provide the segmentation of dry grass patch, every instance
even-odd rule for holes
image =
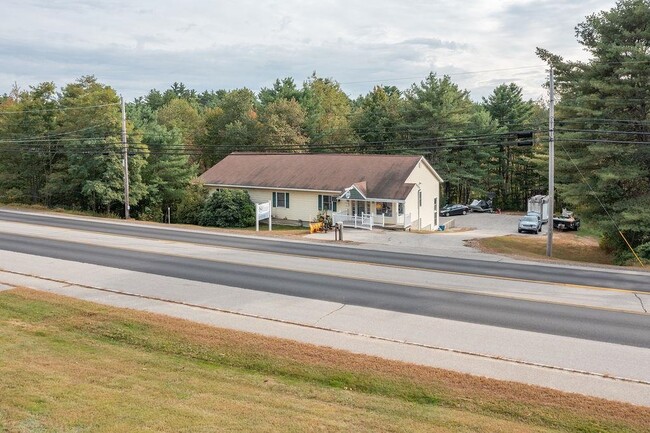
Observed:
[[[614,264],[613,256],[600,249],[597,239],[590,237],[580,237],[573,233],[555,232],[553,239],[553,258],[563,260],[610,265]],[[502,254],[514,257],[546,258],[546,247],[547,237],[538,235],[508,235],[503,236],[471,240],[471,245],[476,247],[485,252]]]
[[[0,292],[0,431],[89,431],[96,432],[167,431],[239,431],[470,432],[650,432],[650,409],[435,369],[208,326],[169,317],[98,305],[26,289]]]

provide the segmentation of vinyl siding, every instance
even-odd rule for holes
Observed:
[[[419,184],[422,191],[422,206],[420,209],[421,229],[426,230],[435,230],[439,224],[434,208],[434,198],[438,198],[438,203],[440,203],[440,186],[438,181],[434,175],[428,168],[425,163],[421,161],[414,169],[407,179],[407,183]],[[405,209],[405,213],[411,213],[414,229],[418,229],[418,189],[416,186],[406,199]]]
[[[253,202],[260,203],[271,201],[273,192],[290,192],[290,209],[272,207],[272,215],[279,223],[283,220],[310,222],[318,215],[318,198],[319,192],[293,191],[246,188]],[[439,194],[440,186],[435,174],[429,169],[425,162],[420,161],[414,168],[407,178],[406,183],[419,184],[422,191],[422,205],[420,209],[421,229],[426,230],[436,230],[439,223],[434,207],[434,198],[438,198],[438,204],[440,203]],[[405,214],[411,214],[413,230],[418,228],[418,188],[414,187],[405,200],[404,210]],[[349,201],[342,200],[338,202],[338,212],[351,213]],[[392,200],[393,206],[393,216],[385,220],[389,224],[396,222],[398,203]],[[376,219],[381,217],[375,215],[375,203],[373,202],[370,209]],[[321,194],[333,195],[330,193],[322,192]]]
[[[289,203],[289,208],[272,207],[272,217],[279,223],[283,220],[310,222],[318,215],[318,192],[312,192],[292,191],[257,189],[245,189],[249,194],[253,203],[265,203],[272,200],[272,192],[288,192],[290,196]]]

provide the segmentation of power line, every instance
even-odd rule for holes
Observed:
[[[105,122],[91,125],[80,129],[58,132],[48,133],[44,133],[41,135],[32,136],[28,135],[12,133],[6,135],[13,135],[15,138],[0,140],[0,141],[15,140],[23,140],[43,138],[55,138],[59,136],[69,135],[89,130],[98,128],[102,126],[107,126],[109,125]]]
[[[554,129],[556,132],[577,133],[584,133],[605,134],[628,135],[633,135],[650,136],[650,132],[625,131],[611,130],[586,129],[577,129],[559,128]]]
[[[584,122],[605,123],[614,123],[633,124],[637,124],[650,125],[650,121],[641,120],[621,119],[600,118],[578,117],[579,118],[574,118],[562,120],[558,120],[557,123],[560,125],[567,123],[580,123]]]
[[[643,268],[644,265],[620,229],[618,225],[607,209],[602,202],[580,169],[564,146],[560,142],[560,145],[567,156],[579,174],[582,179],[583,183],[588,187],[592,194],[606,214],[610,220],[614,225],[616,229],[625,242],[627,246]]]
[[[394,145],[413,143],[434,144],[438,145],[448,143],[455,143],[463,141],[475,141],[483,139],[492,139],[503,137],[532,138],[535,131],[530,130],[526,131],[512,131],[496,133],[467,135],[468,136],[440,137],[425,137],[410,139],[346,142],[319,144],[320,143],[306,143],[303,145],[299,145],[291,143],[281,144],[278,146],[304,146],[313,148],[315,147],[327,149],[343,148],[347,149],[351,146],[361,147],[365,146],[395,144]],[[107,137],[95,137],[96,140],[105,140],[101,142],[92,142],[92,139],[82,138],[78,139],[69,137],[60,141],[76,141],[83,140],[76,147],[82,146],[87,147],[116,144],[116,141],[105,141]],[[234,148],[231,145],[214,143],[197,146],[202,149],[219,150],[228,150]],[[31,142],[12,142],[7,144],[26,147],[40,142],[39,141]],[[188,144],[162,144],[167,148],[186,148]],[[157,146],[156,144],[141,142],[129,142],[130,145],[136,145]],[[266,143],[256,143],[251,146],[258,147],[267,147]],[[60,142],[52,143],[47,144],[56,145],[64,145]],[[519,137],[523,135],[527,137]]]
[[[572,142],[584,143],[601,144],[617,144],[640,145],[650,145],[650,141],[629,141],[619,140],[597,139],[591,139],[575,138],[577,139],[569,138],[560,138],[555,141]]]
[[[40,113],[57,111],[78,110],[82,110],[86,109],[113,106],[120,105],[118,101],[118,103],[111,103],[94,105],[71,107],[59,107],[50,109],[28,110],[10,110],[0,111],[0,114],[10,114],[33,113]]]
[[[507,68],[491,69],[485,70],[471,71],[451,73],[445,73],[441,76],[448,76],[450,77],[464,75],[470,75],[482,73],[497,72],[507,71],[528,69],[537,68],[542,68],[542,65],[529,65],[531,66],[526,66]],[[384,79],[366,80],[360,81],[340,82],[337,84],[361,84],[380,81],[380,82],[393,81],[399,81],[417,79],[423,79],[422,76],[410,76],[412,77],[390,78]],[[424,79],[428,78],[426,75]]]
[[[0,144],[22,144],[41,143],[48,144],[46,143],[54,144],[64,142],[71,142],[83,140],[105,140],[109,137],[116,134],[106,134],[108,135],[89,137],[61,137],[41,138],[29,139],[29,138],[13,140],[0,140]]]
[[[478,147],[497,146],[521,146],[521,141],[496,141],[494,142],[470,143],[452,143],[448,145],[424,146],[405,146],[386,149],[359,149],[359,145],[364,143],[352,143],[344,145],[337,145],[335,149],[330,146],[284,145],[266,147],[262,145],[254,145],[246,146],[243,150],[260,152],[307,151],[311,153],[334,153],[328,151],[335,150],[342,151],[346,150],[361,153],[380,153],[413,152],[420,153]],[[187,149],[153,149],[146,147],[144,143],[130,143],[130,154],[146,154],[188,156],[201,156],[205,153],[200,149],[193,150]],[[74,149],[74,154],[101,155],[111,155],[120,156],[123,147],[106,148],[90,148]],[[36,154],[41,153],[47,153],[48,149],[41,148],[15,147],[13,148],[6,148],[0,151],[19,152]],[[234,151],[241,150],[241,148],[228,147],[220,150]]]

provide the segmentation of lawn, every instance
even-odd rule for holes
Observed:
[[[590,263],[614,265],[614,256],[607,253],[599,247],[597,239],[589,236],[577,236],[575,232],[555,232],[553,238],[553,244],[552,257],[555,259]],[[473,240],[472,243],[483,251],[493,253],[509,255],[515,257],[546,258],[546,252],[547,236],[537,235],[509,235]]]
[[[26,289],[15,289],[0,293],[0,431],[11,432],[278,432],[552,432],[650,432],[650,409],[408,364],[202,325],[169,317],[98,305]]]

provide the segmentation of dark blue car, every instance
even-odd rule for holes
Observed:
[[[470,210],[468,206],[460,204],[454,204],[450,205],[447,205],[440,209],[440,215],[445,217],[453,215],[466,215]]]

